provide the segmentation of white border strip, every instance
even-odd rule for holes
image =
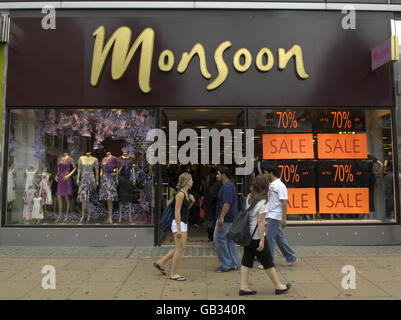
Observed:
[[[263,10],[264,9],[283,9],[306,10],[326,10],[326,3],[310,2],[301,3],[297,2],[195,2],[195,8],[200,9],[255,9]]]
[[[49,4],[57,9],[213,9],[244,10],[250,9],[261,10],[271,9],[283,10],[340,10],[347,5],[353,6],[358,11],[385,11],[394,12],[401,11],[401,5],[383,4],[340,3],[296,2],[224,2],[218,1],[212,2],[190,1],[51,1],[47,2],[0,2],[0,10],[13,10],[36,9],[40,9]]]
[[[51,1],[47,2],[1,2],[0,5],[0,9],[7,10],[14,10],[33,9],[40,9],[47,5],[53,6],[53,7],[57,9],[61,8],[61,1]]]
[[[353,3],[347,4],[349,3],[327,3],[327,10],[340,10],[340,12],[345,5],[349,5],[355,8],[356,11],[398,11],[401,9],[401,5],[376,4],[369,4]]]
[[[80,8],[78,9],[89,8],[110,8],[108,9],[128,8],[145,9],[149,8],[154,9],[158,8],[169,9],[194,9],[196,3],[192,1],[179,2],[175,1],[168,1],[164,2],[160,1],[94,1],[96,2],[88,1],[79,1],[75,2],[71,1],[61,1],[61,8],[68,9],[73,9]]]

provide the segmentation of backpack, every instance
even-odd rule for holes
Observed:
[[[162,214],[160,222],[160,230],[163,232],[165,232],[171,229],[172,222],[174,219],[175,215],[174,211],[175,207],[175,195],[179,192],[183,192],[179,190],[174,196],[174,198],[172,202],[165,208]]]
[[[236,244],[242,246],[246,246],[250,244],[255,233],[257,228],[257,225],[252,235],[250,234],[249,223],[249,214],[254,208],[262,199],[258,199],[253,202],[249,208],[245,210],[241,210],[234,220],[230,229],[226,236],[227,239],[232,240]]]

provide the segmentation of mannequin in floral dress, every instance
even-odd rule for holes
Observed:
[[[59,211],[59,215],[56,222],[60,222],[62,210],[63,208],[62,197],[64,197],[66,202],[66,216],[65,221],[67,221],[69,216],[71,204],[70,199],[72,195],[72,184],[71,177],[76,169],[75,163],[72,157],[69,156],[68,153],[64,153],[63,155],[59,157],[57,162],[58,166],[57,165],[58,171],[55,180],[57,183],[57,195]]]
[[[33,186],[31,184],[24,193],[23,198],[24,202],[23,217],[24,223],[28,223],[28,221],[32,219],[33,203],[33,199],[35,195],[35,190]]]
[[[120,168],[117,183],[118,181],[118,188],[117,188],[119,200],[119,213],[120,211],[119,219],[119,223],[121,223],[122,211],[122,205],[128,202],[129,210],[129,222],[132,222],[132,215],[131,217],[133,198],[134,194],[135,178],[135,168],[133,159],[125,152],[119,159],[121,164]]]
[[[106,157],[102,159],[101,166],[101,170],[100,174],[101,180],[99,194],[99,201],[107,201],[108,207],[109,217],[107,222],[111,224],[112,222],[112,217],[113,201],[118,201],[117,183],[118,175],[118,169],[121,164],[119,159],[111,154],[111,152],[107,152]]]
[[[44,171],[40,176],[39,190],[39,194],[42,199],[43,211],[44,214],[46,214],[46,206],[51,206],[53,202],[52,199],[51,188],[51,184],[52,182],[50,178],[51,177],[51,173]]]
[[[99,166],[97,158],[93,157],[89,151],[85,155],[79,158],[77,180],[77,184],[79,185],[78,196],[78,201],[82,203],[82,216],[80,222],[81,224],[84,219],[86,205],[90,202],[97,200],[97,187],[99,183]],[[90,219],[90,214],[88,212],[87,223]]]

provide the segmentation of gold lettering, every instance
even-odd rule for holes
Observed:
[[[305,79],[309,77],[305,70],[304,65],[302,51],[301,47],[298,45],[294,45],[286,54],[284,48],[279,48],[278,51],[279,65],[279,69],[284,70],[288,62],[292,57],[293,56],[295,56],[295,63],[296,71],[298,75],[301,79]]]
[[[154,30],[150,28],[146,28],[138,37],[134,42],[129,51],[128,51],[131,40],[131,30],[127,27],[121,27],[117,29],[104,46],[105,30],[104,26],[99,26],[92,35],[96,37],[94,47],[90,82],[92,86],[96,86],[108,55],[113,45],[111,64],[111,71],[112,79],[116,80],[121,78],[125,72],[133,56],[141,44],[141,50],[138,79],[139,85],[142,92],[147,93],[151,91],[150,84],[150,76],[154,42]]]
[[[226,41],[222,43],[221,43],[217,49],[216,48],[215,54],[214,56],[216,65],[218,70],[218,75],[214,81],[207,86],[207,90],[213,90],[220,86],[225,80],[227,78],[228,74],[228,68],[223,58],[223,54],[225,50],[231,47],[232,43],[230,41]]]
[[[233,64],[235,69],[239,72],[244,72],[248,70],[252,62],[252,56],[250,52],[245,48],[240,48],[235,54],[233,58]],[[243,65],[240,63],[241,56],[243,55],[245,59],[245,61]]]
[[[256,59],[256,65],[257,69],[263,72],[267,72],[267,71],[271,70],[274,64],[274,58],[273,54],[270,49],[266,48],[262,48],[258,53]],[[263,56],[266,55],[267,57],[267,63],[265,66],[263,63]]]
[[[168,50],[164,50],[160,55],[158,63],[159,68],[161,71],[168,72],[173,68],[174,64],[174,55],[172,51]],[[167,57],[167,61],[166,63],[166,59]]]
[[[205,52],[203,47],[201,43],[197,43],[192,49],[190,53],[186,52],[183,53],[179,64],[177,68],[178,73],[183,73],[187,70],[188,65],[194,56],[194,55],[198,55],[200,66],[201,73],[204,78],[209,79],[211,78],[211,74],[208,72],[206,62]]]

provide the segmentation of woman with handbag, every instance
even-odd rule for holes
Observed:
[[[168,274],[164,267],[167,262],[172,259],[172,266],[170,276],[170,280],[181,281],[185,281],[186,278],[178,274],[178,267],[186,246],[187,240],[187,232],[190,209],[195,201],[194,197],[188,194],[188,190],[192,187],[193,182],[190,174],[185,172],[180,175],[177,187],[178,190],[174,198],[175,218],[172,223],[171,229],[174,235],[176,247],[168,252],[162,259],[154,263],[154,267],[158,269],[162,274]]]
[[[256,256],[265,269],[267,274],[274,286],[276,295],[282,294],[290,289],[291,285],[288,282],[286,286],[280,282],[275,269],[270,252],[269,252],[267,240],[264,234],[265,226],[265,217],[268,211],[268,197],[269,183],[267,179],[263,174],[256,177],[252,189],[246,201],[246,209],[250,207],[253,202],[260,200],[249,214],[249,226],[252,237],[252,241],[249,245],[244,247],[244,252],[241,264],[241,282],[239,294],[240,296],[249,295],[253,295],[257,293],[256,291],[249,289],[248,283],[249,269],[253,267],[253,263]]]

